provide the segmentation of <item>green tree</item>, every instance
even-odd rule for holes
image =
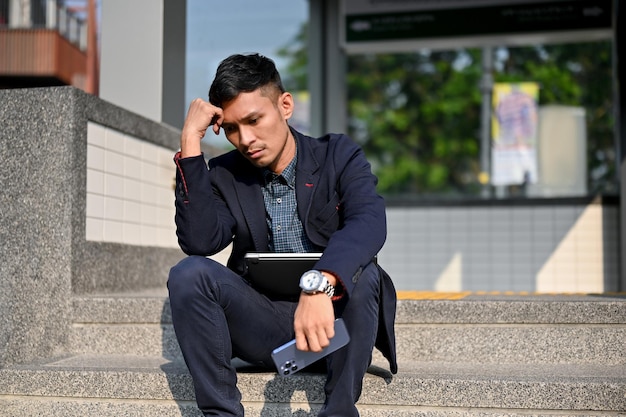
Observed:
[[[349,58],[347,76],[351,135],[362,144],[379,178],[380,192],[395,194],[445,194],[470,193],[478,191],[476,175],[479,171],[478,144],[481,100],[478,85],[481,76],[475,51],[371,55],[356,55]],[[462,71],[456,68],[462,60],[464,67]]]
[[[304,23],[300,28],[299,32],[293,40],[278,50],[277,55],[288,60],[286,70],[281,72],[282,80],[285,87],[288,91],[306,91],[308,82],[307,78],[308,70],[307,64],[308,62],[306,42],[307,44],[308,23]]]

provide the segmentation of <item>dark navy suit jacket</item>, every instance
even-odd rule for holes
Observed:
[[[315,268],[334,273],[341,281],[345,297],[349,298],[363,268],[373,260],[385,241],[386,235],[386,220],[384,199],[376,193],[376,180],[361,148],[345,135],[329,134],[320,138],[311,138],[291,129],[297,143],[296,190],[299,216],[310,240],[324,252]],[[238,151],[234,150],[210,160],[208,170],[203,156],[177,159],[176,221],[179,243],[185,254],[207,256],[217,253],[232,243],[232,252],[227,266],[240,275],[244,272],[244,255],[248,252],[268,252],[268,233],[263,196],[261,189],[262,177],[259,169],[250,164]],[[394,325],[396,304],[395,288],[387,273],[378,266],[381,276],[381,291],[378,332],[376,346],[390,362],[390,368],[393,373],[397,372]]]

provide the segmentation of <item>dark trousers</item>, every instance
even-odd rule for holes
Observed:
[[[231,359],[236,357],[252,363],[261,363],[273,367],[270,354],[272,350],[294,338],[293,319],[297,302],[271,299],[252,288],[241,277],[217,262],[200,256],[189,256],[171,269],[168,284],[174,329],[186,363],[194,382],[197,404],[205,416],[244,416],[240,393],[236,385],[237,379],[236,371],[231,364]],[[377,331],[379,291],[379,272],[373,263],[363,270],[348,303],[344,299],[334,302],[336,317],[343,317],[351,339],[347,346],[328,356],[327,362],[328,374],[325,387],[326,401],[318,416],[350,417],[359,415],[355,405],[361,394],[363,377],[370,363]]]

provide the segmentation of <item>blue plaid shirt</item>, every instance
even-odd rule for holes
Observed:
[[[269,236],[269,247],[271,252],[311,252],[315,250],[314,246],[307,237],[297,211],[297,204],[295,187],[296,173],[296,155],[279,176],[267,169],[263,169],[264,184],[262,188],[264,199]]]

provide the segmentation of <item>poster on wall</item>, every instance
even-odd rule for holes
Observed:
[[[532,82],[524,82],[522,83],[498,83],[494,84],[492,100],[493,107],[492,116],[492,185],[498,186],[537,183],[537,145],[539,84]]]

